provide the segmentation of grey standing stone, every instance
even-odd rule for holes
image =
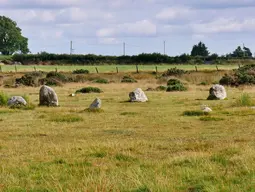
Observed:
[[[209,92],[209,96],[208,96],[207,100],[222,100],[226,98],[227,96],[226,90],[225,90],[224,86],[217,84],[215,85],[214,85],[210,88]]]
[[[208,113],[212,112],[212,109],[205,105],[202,105],[201,107],[202,111]]]
[[[9,99],[7,104],[9,105],[7,106],[26,106],[27,104],[26,100],[22,97],[20,96],[14,96]]]
[[[100,109],[102,104],[102,101],[98,98],[96,98],[91,104],[89,108],[90,109]]]
[[[40,102],[39,105],[46,106],[58,106],[58,98],[56,93],[51,87],[44,85],[40,88],[39,99]]]
[[[144,92],[143,92],[141,88],[138,88],[136,89],[132,92],[129,93],[129,97],[131,102],[144,102],[148,101],[148,99]]]

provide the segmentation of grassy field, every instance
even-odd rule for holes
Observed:
[[[92,73],[97,73],[95,68],[96,66],[99,72],[99,73],[112,72],[116,72],[116,67],[118,67],[119,72],[135,72],[136,70],[136,66],[134,65],[111,65],[89,66],[79,66],[75,65],[69,66],[65,66],[43,65],[35,66],[27,65],[29,66],[21,65],[17,65],[17,71],[20,72],[25,72],[34,71],[36,66],[36,70],[39,71],[39,70],[49,72],[49,71],[53,71],[57,68],[58,71],[70,72],[76,69],[87,69]],[[165,71],[170,68],[176,67],[180,69],[189,70],[195,70],[195,65],[157,65],[158,71],[161,72]],[[155,65],[139,65],[139,71],[155,71]],[[216,65],[197,65],[197,69],[200,70],[216,70]],[[218,69],[221,70],[228,70],[238,68],[238,66],[236,65],[218,65]],[[10,71],[14,72],[15,70],[15,66],[13,65],[3,65],[5,66],[1,66],[3,72],[10,72]]]
[[[136,192],[180,192],[220,192],[255,192],[255,130],[254,121],[255,111],[245,107],[236,107],[235,102],[242,92],[248,92],[254,99],[255,91],[254,87],[245,87],[241,89],[227,88],[228,99],[219,101],[207,101],[209,86],[189,85],[189,90],[185,92],[146,92],[150,102],[144,103],[128,103],[128,93],[138,87],[145,88],[159,86],[159,81],[152,79],[145,79],[133,84],[114,83],[101,85],[91,83],[75,84],[67,84],[63,87],[54,87],[59,97],[60,107],[53,108],[43,107],[37,107],[33,110],[12,110],[5,107],[0,108],[0,191],[12,192],[21,191],[48,191],[52,192],[65,191],[107,192],[111,191]],[[25,87],[21,88],[0,88],[10,95],[28,95],[32,103],[37,105],[39,88]],[[67,97],[76,90],[86,86],[96,86],[102,89],[104,93],[79,95],[75,97]],[[214,110],[210,116],[184,116],[183,111],[200,110],[201,104],[206,104]],[[96,97],[102,98],[103,113],[91,113],[84,111]]]

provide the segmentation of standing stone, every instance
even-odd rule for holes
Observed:
[[[141,88],[138,88],[136,89],[132,92],[129,93],[130,101],[133,102],[144,102],[148,101],[148,99],[144,92],[143,92]]]
[[[91,104],[89,108],[90,109],[100,109],[101,107],[102,102],[101,101],[99,98],[96,98]]]
[[[9,105],[7,106],[26,106],[27,104],[26,100],[22,97],[20,96],[14,96],[9,99],[7,104]]]
[[[43,85],[40,90],[39,96],[40,104],[38,105],[47,106],[58,106],[58,99],[57,95],[53,89],[52,88],[45,85]]]
[[[207,100],[222,100],[226,98],[227,96],[225,88],[221,85],[217,84],[215,85],[214,85],[210,88],[209,92],[209,96],[208,96]]]

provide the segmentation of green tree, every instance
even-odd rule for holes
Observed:
[[[28,53],[30,52],[28,48],[28,39],[25,37],[23,37],[21,32],[22,30],[18,27],[16,22],[7,17],[3,16],[0,16],[0,52],[4,55],[10,55],[14,53],[15,52],[19,51],[24,54]]]
[[[243,45],[244,56],[248,57],[252,57],[252,54],[249,48],[244,46]]]
[[[197,45],[194,45],[191,52],[191,56],[208,56],[209,54],[208,48],[205,46],[205,44],[200,41]]]

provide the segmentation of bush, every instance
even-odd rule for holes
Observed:
[[[183,84],[175,84],[177,85],[172,85],[167,87],[166,91],[168,92],[177,91],[186,91],[187,90],[186,86],[185,88]]]
[[[89,71],[85,69],[76,69],[78,70],[74,70],[73,73],[74,74],[89,74]]]
[[[107,84],[110,82],[106,79],[97,79],[93,81],[94,83]]]
[[[44,79],[40,79],[40,83],[41,85],[54,86],[63,86],[63,83],[57,79],[53,78],[42,78]]]
[[[237,86],[245,84],[252,85],[250,84],[255,84],[255,64],[250,64],[252,65],[246,65],[237,69],[233,70],[234,73],[231,75],[226,75],[226,74],[221,78],[220,83],[220,84],[225,85],[232,85]]]
[[[3,92],[0,92],[0,106],[7,106],[8,100],[9,99],[8,95]]]
[[[77,93],[99,93],[103,92],[100,88],[94,87],[87,87],[80,89],[75,92]]]
[[[180,80],[176,79],[169,79],[167,83],[168,86],[173,85],[182,84]]]
[[[56,79],[62,82],[67,82],[68,80],[68,79],[64,74],[57,72],[49,72],[46,76],[46,78],[51,78]]]
[[[124,76],[121,81],[123,83],[136,83],[137,81],[133,78],[129,76]]]
[[[177,91],[186,91],[187,89],[180,80],[176,79],[169,79],[167,83],[167,87],[166,91],[168,92]]]
[[[187,71],[181,69],[177,69],[176,67],[174,68],[168,69],[167,71],[162,74],[162,76],[180,76],[187,73]]]
[[[27,86],[37,86],[41,85],[39,83],[39,79],[43,77],[44,75],[44,73],[42,72],[30,72],[32,73],[28,73],[22,76],[21,78],[17,78],[16,80],[16,84],[21,84]]]
[[[238,106],[254,106],[254,102],[251,96],[247,93],[242,93],[241,95],[236,101],[235,105]]]
[[[159,91],[166,91],[167,89],[167,87],[161,85],[161,86],[156,87],[156,90]]]
[[[234,81],[233,77],[230,76],[226,74],[220,79],[219,83],[222,85],[234,85],[235,83],[235,79]]]

